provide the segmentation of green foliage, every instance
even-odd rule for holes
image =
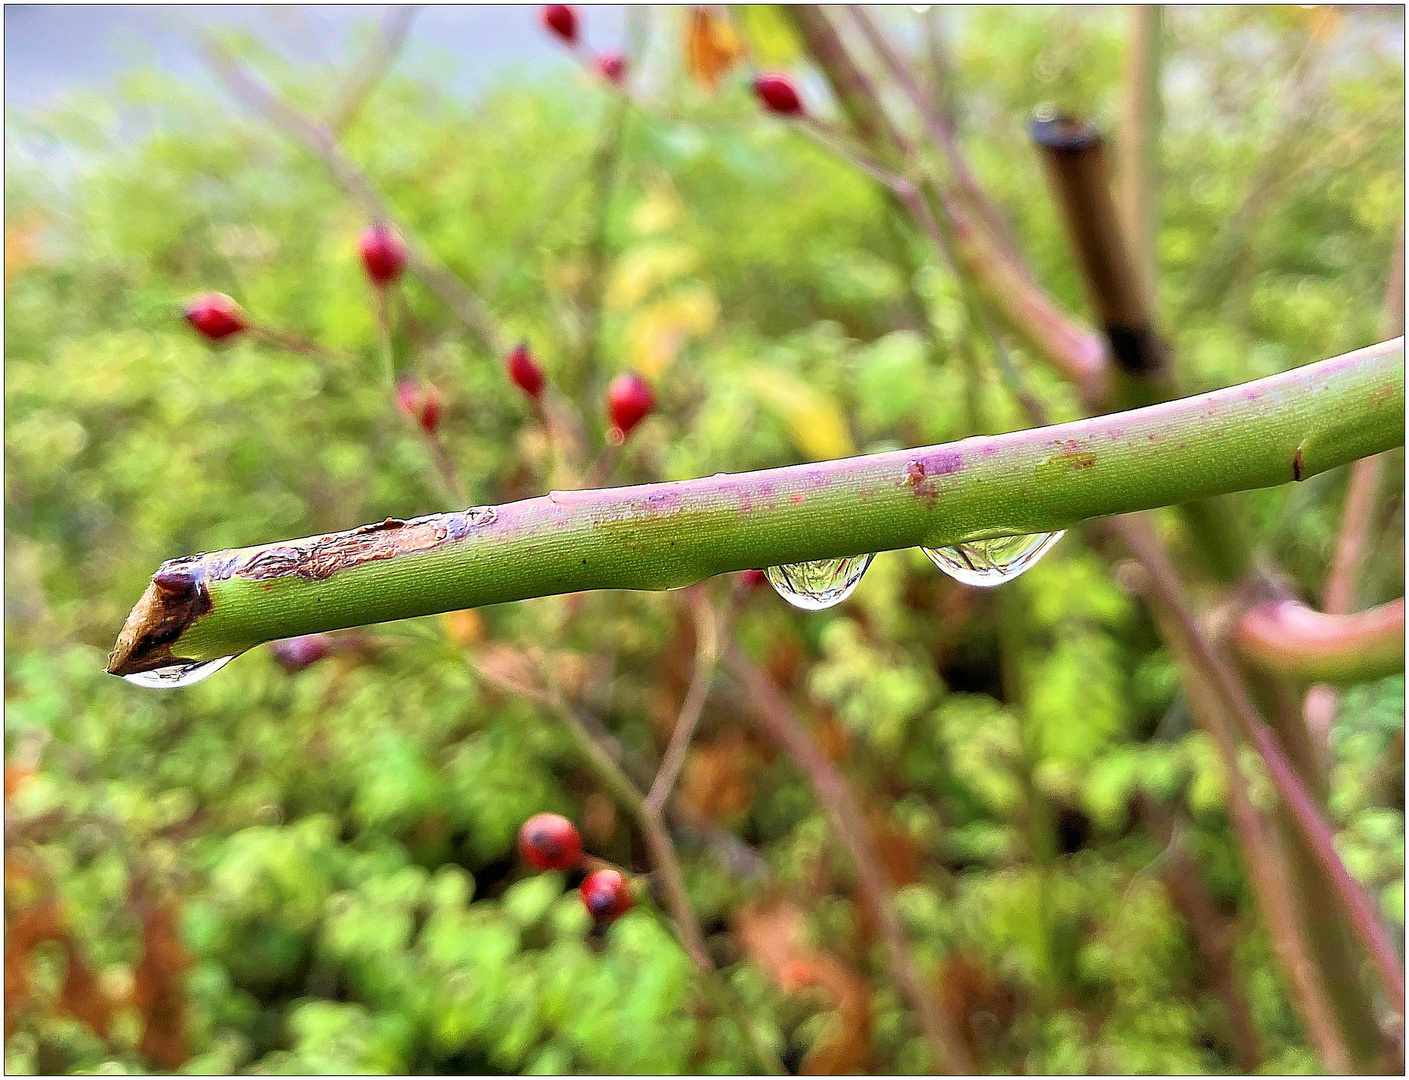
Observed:
[[[625,815],[611,813],[549,710],[482,680],[468,661],[486,647],[446,619],[382,626],[295,675],[261,648],[196,688],[154,695],[103,675],[104,649],[160,560],[438,508],[428,447],[396,414],[354,240],[364,222],[306,151],[190,87],[145,72],[114,101],[81,100],[11,131],[7,161],[6,480],[6,763],[34,770],[7,800],[11,815],[49,825],[18,840],[37,857],[103,986],[146,980],[138,886],[178,897],[184,1069],[194,1072],[728,1072],[756,1067],[734,1019],[722,1016],[650,899],[600,933],[561,874],[529,875],[513,853],[516,830],[534,812],[553,809],[581,822],[593,853],[643,872],[650,864]],[[1075,531],[1027,576],[994,594],[961,590],[915,552],[882,554],[848,606],[801,616],[762,591],[745,601],[736,635],[780,677],[888,831],[902,913],[925,979],[953,980],[963,957],[979,1061],[993,1071],[1219,1072],[1235,1068],[1226,1015],[1158,875],[1167,853],[1137,813],[1142,798],[1167,809],[1237,938],[1236,976],[1253,1014],[1269,1072],[1316,1069],[1247,890],[1227,823],[1218,755],[1190,725],[1174,666],[1140,607]],[[508,334],[526,338],[602,447],[599,399],[609,377],[631,366],[651,376],[662,404],[624,447],[613,481],[701,475],[969,435],[964,305],[946,269],[914,265],[868,181],[756,111],[737,72],[712,99],[676,78],[657,110],[627,114],[616,187],[604,196],[589,169],[611,115],[606,95],[576,74],[498,88],[468,104],[408,75],[391,75],[368,101],[345,141],[425,246],[486,297]],[[1373,341],[1402,189],[1402,57],[1373,45],[1385,15],[1350,13],[1329,43],[1295,12],[1170,10],[1159,292],[1183,374],[1208,386],[1264,375]],[[1003,8],[961,17],[951,29],[963,139],[1045,284],[1077,311],[1083,291],[1022,124],[1042,101],[1115,118],[1124,34],[1117,14]],[[811,941],[859,977],[869,1021],[858,1068],[919,1072],[929,1065],[816,801],[791,764],[749,741],[727,756],[747,707],[718,679],[698,737],[724,763],[690,799],[740,785],[744,802],[721,815],[805,911]],[[656,761],[689,677],[689,620],[667,595],[620,593],[544,599],[478,613],[476,634],[514,650],[641,761]],[[553,465],[540,430],[501,369],[422,285],[408,280],[394,338],[398,368],[434,382],[447,400],[442,441],[476,504],[546,491]],[[1348,693],[1336,718],[1329,804],[1347,863],[1403,928],[1402,678]],[[739,932],[740,911],[763,893],[681,834],[686,882],[746,1012],[793,1066],[827,1042],[837,1004],[818,988],[785,990]],[[57,1007],[67,961],[40,949],[29,1006],[6,1041],[7,1069],[140,1071],[158,1065],[130,1008],[105,1036]],[[1259,542],[1314,597],[1334,542],[1343,475],[1243,498]],[[180,322],[179,302],[206,288],[230,292],[258,321],[312,337],[341,357],[323,361],[245,339],[211,350]],[[1395,457],[1364,581],[1366,602],[1402,594],[1402,456]],[[598,349],[585,347],[590,239],[601,224],[608,264]],[[1022,419],[980,346],[981,400],[1008,426]],[[1305,49],[1325,90],[1287,112],[1285,84]],[[745,25],[785,64],[798,46],[768,12],[750,13]],[[1073,397],[1018,352],[1032,387],[1061,415]],[[321,108],[329,86],[283,71],[299,100]],[[139,111],[158,122],[134,137],[122,121]],[[56,146],[72,158],[61,170],[38,151]]]

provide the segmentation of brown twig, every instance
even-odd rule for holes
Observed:
[[[914,1012],[938,1070],[968,1074],[976,1070],[968,1050],[951,1021],[917,971],[886,876],[861,809],[843,776],[831,763],[775,685],[734,643],[725,647],[725,667],[741,683],[755,719],[763,733],[783,751],[805,776],[839,843],[845,848],[855,867],[858,885],[867,905],[874,911],[887,951],[893,979]]]
[[[908,66],[873,19],[868,8],[849,4],[847,12],[891,76],[910,100],[933,141],[941,148],[960,197],[976,214],[989,236],[1020,269],[1026,269],[1021,262],[1018,247],[1004,219],[977,181],[959,144],[952,117],[946,110],[938,108],[925,94]],[[936,33],[929,23],[928,45],[937,75],[941,77],[947,68]]]
[[[390,8],[385,14],[373,44],[367,52],[354,63],[352,73],[329,114],[328,125],[335,133],[342,134],[355,118],[368,96],[393,65],[404,44],[412,21],[419,10],[415,5],[398,5]]]
[[[503,337],[485,302],[459,278],[436,259],[397,220],[390,207],[365,172],[341,150],[334,132],[326,124],[304,112],[266,83],[224,46],[208,38],[203,45],[210,64],[235,96],[260,113],[275,126],[297,140],[323,162],[337,184],[360,205],[370,219],[397,224],[407,245],[408,266],[495,356],[504,354]]]
[[[1166,376],[1166,350],[1156,334],[1152,298],[1122,226],[1113,197],[1103,138],[1092,125],[1064,116],[1038,116],[1030,125],[1032,137],[1039,148],[1087,285],[1093,307],[1106,335],[1114,362],[1121,371],[1145,381],[1160,383]],[[1170,397],[1170,387],[1159,387],[1159,396]]]
[[[1342,1074],[1352,1072],[1352,1058],[1336,1022],[1334,1011],[1295,906],[1296,889],[1280,842],[1251,802],[1239,763],[1238,740],[1226,717],[1226,707],[1220,700],[1208,674],[1191,653],[1175,625],[1174,604],[1158,583],[1168,584],[1172,573],[1155,575],[1146,568],[1142,586],[1162,634],[1178,660],[1190,713],[1215,744],[1226,779],[1226,795],[1230,823],[1241,854],[1252,892],[1265,921],[1271,945],[1288,980],[1290,994],[1325,1069]],[[1105,527],[1118,538],[1132,533],[1133,525],[1124,519],[1113,519]],[[1165,564],[1154,537],[1142,537],[1151,547],[1149,554],[1157,565]]]
[[[1210,986],[1224,1004],[1228,1014],[1230,1035],[1238,1070],[1244,1073],[1256,1072],[1263,1059],[1263,1052],[1250,1006],[1241,988],[1234,955],[1235,929],[1230,920],[1221,913],[1205,887],[1196,860],[1178,844],[1177,823],[1172,814],[1152,799],[1143,796],[1137,801],[1140,817],[1169,854],[1159,874],[1172,903],[1187,925]]]
[[[1046,424],[1046,410],[1027,388],[1017,364],[1012,358],[972,287],[959,253],[957,239],[947,227],[949,216],[934,213],[926,196],[911,178],[892,171],[873,158],[846,135],[825,122],[804,114],[796,120],[796,128],[820,147],[864,173],[885,190],[930,242],[953,273],[959,286],[970,324],[982,330],[1007,388],[1035,425]],[[965,339],[966,386],[970,393],[969,410],[977,433],[987,431],[978,397],[979,370],[970,332]],[[941,203],[943,195],[933,195]]]
[[[1068,318],[1044,291],[1036,286],[1023,264],[1007,251],[957,201],[941,192],[926,193],[949,219],[956,254],[987,303],[1049,363],[1093,402],[1102,399],[1108,359],[1104,340]],[[813,5],[796,5],[786,8],[813,60],[821,69],[862,145],[889,168],[895,160],[914,161],[914,148],[886,113],[880,94],[849,52],[823,10]]]

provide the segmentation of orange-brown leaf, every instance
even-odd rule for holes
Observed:
[[[139,1049],[149,1061],[167,1071],[178,1069],[189,1057],[184,1031],[186,1019],[185,977],[192,961],[179,935],[179,910],[173,897],[165,896],[147,905],[143,915],[143,956],[134,974],[132,1000],[145,1022]]]
[[[756,760],[751,746],[743,731],[736,728],[707,743],[696,743],[687,758],[681,775],[679,795],[683,802],[702,816],[718,821],[732,818],[744,812],[751,805],[754,795],[752,778]]]
[[[722,79],[741,58],[744,51],[743,43],[729,20],[702,6],[691,9],[687,28],[685,48],[686,70],[695,81],[712,92],[717,90]]]
[[[734,930],[744,952],[785,994],[815,987],[829,1002],[835,1013],[828,1027],[801,1062],[801,1072],[808,1074],[857,1073],[866,1069],[872,1022],[869,985],[843,962],[807,942],[802,910],[786,900],[759,900],[742,907],[735,916]]]

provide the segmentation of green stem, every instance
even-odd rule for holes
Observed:
[[[118,675],[236,654],[267,640],[546,595],[604,588],[665,589],[729,571],[918,546],[943,546],[984,537],[1051,532],[1088,519],[1301,479],[1403,443],[1403,339],[1397,339],[1258,381],[1133,411],[943,445],[746,473],[596,491],[559,492],[502,506],[372,525],[344,533],[194,556],[164,563],[123,628],[107,670]]]

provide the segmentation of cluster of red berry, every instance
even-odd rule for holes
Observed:
[[[359,237],[359,251],[367,275],[376,288],[387,289],[403,275],[408,261],[408,247],[400,232],[387,222],[374,222]],[[615,378],[607,389],[606,406],[611,442],[619,445],[656,406],[654,394],[641,375],[629,371]],[[221,293],[207,293],[190,302],[184,309],[185,318],[194,329],[213,343],[222,341],[252,328],[242,309],[231,297]],[[406,377],[396,387],[397,406],[428,435],[435,435],[442,417],[441,395],[434,385]],[[757,75],[752,89],[764,107],[779,115],[800,116],[804,110],[796,86],[788,76],[772,72]],[[545,373],[524,342],[512,349],[504,362],[508,378],[538,407],[548,385]],[[567,5],[545,5],[540,12],[543,27],[575,51],[582,47],[577,10]],[[626,60],[618,53],[602,53],[592,60],[597,71],[610,84],[621,86],[626,74]]]
[[[582,841],[576,828],[565,816],[549,813],[538,813],[523,824],[518,835],[518,848],[524,860],[537,869],[570,871],[579,868],[583,862]],[[628,879],[618,870],[609,867],[595,869],[588,873],[579,886],[579,895],[585,907],[596,923],[606,926],[632,908],[634,901]]]
[[[547,5],[542,8],[541,15],[542,24],[547,31],[560,39],[570,48],[577,50],[580,46],[579,20],[575,9],[567,5]],[[591,63],[599,75],[610,84],[618,86],[623,85],[627,68],[625,57],[617,52],[606,52],[595,57]]]
[[[769,110],[782,115],[800,115],[803,111],[801,99],[792,80],[786,75],[771,72],[758,75],[753,82],[754,93]],[[568,5],[545,5],[541,10],[541,23],[547,31],[561,40],[570,48],[577,49],[580,45],[579,19],[575,9]],[[597,55],[594,65],[599,74],[609,83],[621,86],[626,72],[626,60],[619,52]]]
[[[387,288],[402,276],[407,263],[407,246],[399,231],[386,223],[376,223],[365,229],[359,240],[359,251],[367,275],[376,288]],[[649,385],[638,375],[630,371],[615,378],[607,389],[606,409],[614,442],[622,442],[637,424],[655,409],[655,397]],[[208,292],[185,306],[184,317],[195,330],[212,342],[220,342],[252,327],[241,307],[228,295]],[[438,428],[442,413],[441,397],[434,385],[408,377],[397,383],[397,406],[431,436]],[[518,344],[508,355],[505,362],[507,377],[536,404],[541,402],[547,383],[545,374],[525,343]]]

